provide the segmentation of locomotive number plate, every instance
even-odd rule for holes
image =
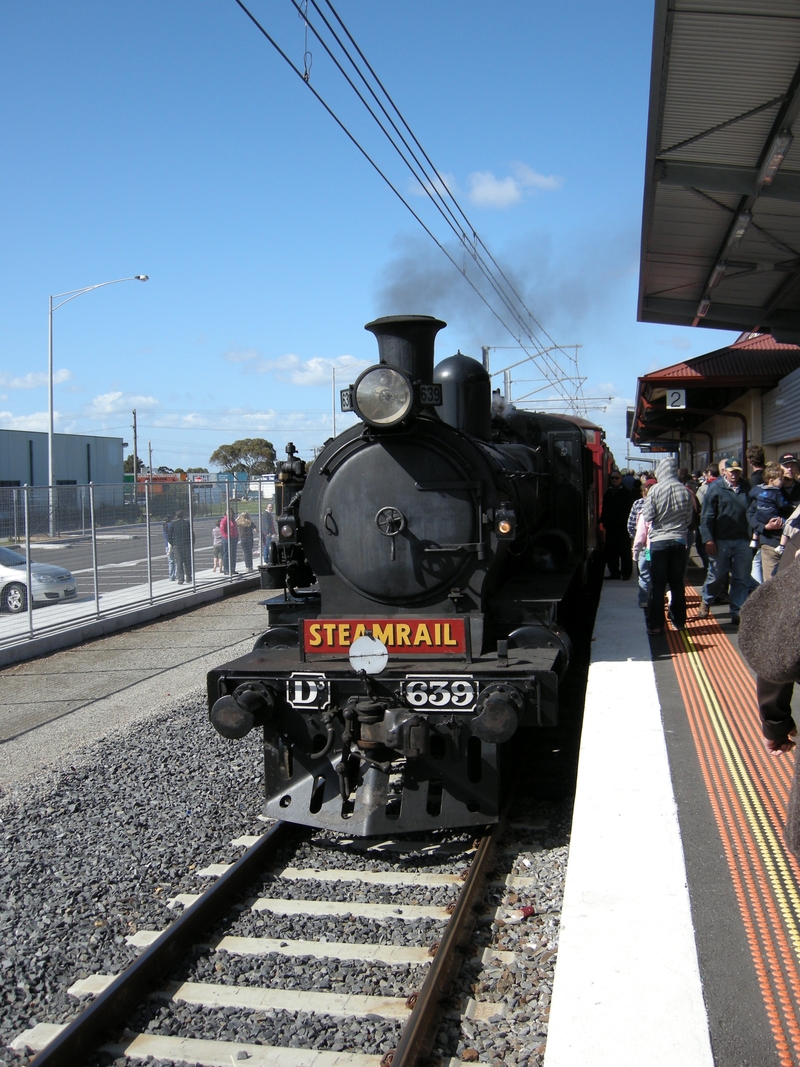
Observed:
[[[460,712],[474,712],[478,694],[478,684],[473,678],[466,676],[429,677],[417,676],[410,676],[403,684],[403,695],[410,706],[420,711],[433,712],[441,711]]]

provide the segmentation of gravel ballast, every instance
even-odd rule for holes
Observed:
[[[0,806],[5,860],[0,872],[0,969],[2,973],[1,1045],[38,1022],[63,1023],[75,1015],[78,1004],[65,990],[80,977],[121,971],[137,954],[124,940],[139,929],[163,929],[174,916],[166,902],[178,893],[197,893],[209,883],[195,873],[209,863],[234,862],[243,851],[229,844],[234,837],[262,832],[262,756],[258,732],[239,742],[224,741],[209,727],[203,692],[165,703],[146,719],[81,749],[67,767],[16,787]],[[520,953],[518,964],[483,967],[470,960],[459,979],[458,995],[505,1004],[504,1017],[484,1023],[451,1020],[443,1031],[439,1051],[486,1063],[539,1064],[545,1038],[567,848],[568,805],[533,805],[519,817],[532,816],[543,829],[526,836],[515,830],[497,871],[536,878],[535,888],[508,902],[506,892],[494,890],[489,903],[502,909],[532,903],[537,914],[519,925],[492,923],[489,915],[477,926],[476,944]],[[134,1024],[152,1032],[304,1047],[383,1052],[396,1041],[398,1023],[373,1018],[343,1020],[300,1013],[215,1010],[151,1003],[141,1009]],[[404,997],[424,979],[424,968],[276,956],[240,957],[199,949],[174,977],[210,982]],[[299,846],[285,849],[284,862],[295,867],[460,873],[470,863],[470,834],[441,835],[441,854],[426,852],[430,837],[402,852],[366,852],[356,843],[344,849],[336,835],[310,831]],[[403,945],[429,944],[440,939],[443,925],[432,920],[370,922],[361,918],[284,917],[244,910],[223,931],[236,935]],[[456,887],[389,888],[352,883],[277,881],[268,877],[252,888],[254,894],[311,899],[445,905],[456,896]],[[30,1058],[0,1046],[0,1065],[23,1064]]]

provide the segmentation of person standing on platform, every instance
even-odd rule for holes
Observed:
[[[781,554],[778,550],[785,523],[792,515],[793,507],[784,493],[784,477],[782,467],[776,463],[768,463],[764,471],[764,482],[751,488],[748,517],[753,534],[750,546],[756,548],[752,574],[753,579],[759,584],[772,577],[780,561]]]
[[[237,519],[237,524],[239,532],[239,541],[242,552],[244,564],[247,571],[253,571],[252,559],[253,555],[253,545],[255,526],[250,517],[248,512],[241,512]]]
[[[664,599],[667,585],[672,593],[670,619],[677,630],[684,630],[686,622],[685,575],[688,531],[694,515],[694,502],[691,492],[679,481],[677,460],[671,456],[661,461],[656,468],[657,484],[649,490],[640,518],[650,525],[649,539],[650,551],[651,598],[648,613],[648,633],[655,636],[664,632]]]
[[[216,520],[212,532],[213,564],[212,573],[223,573],[223,556],[222,537],[220,531],[220,520]]]
[[[649,608],[651,596],[650,546],[649,542],[650,524],[645,522],[640,516],[650,489],[657,484],[655,479],[645,479],[642,485],[643,497],[634,502],[628,524],[628,531],[631,532],[631,525],[633,521],[633,558],[638,570],[638,606],[646,612]]]
[[[236,558],[239,534],[237,525],[232,507],[227,514],[223,517],[220,523],[220,532],[222,537],[223,553],[223,568],[225,574],[236,574]]]
[[[605,531],[605,559],[610,572],[605,579],[631,579],[633,565],[631,546],[631,538],[627,530],[627,523],[631,510],[633,501],[632,494],[622,484],[622,473],[618,470],[613,470],[609,477],[609,487],[606,491],[603,498],[600,521]]]
[[[800,480],[798,480],[798,462],[796,456],[790,452],[782,455],[779,461],[783,470],[784,478],[783,488],[784,493],[791,503],[795,506],[800,503]]]
[[[750,471],[749,478],[751,489],[758,485],[762,484],[764,480],[764,470],[766,463],[764,450],[762,445],[752,445],[747,449],[746,456]]]
[[[737,459],[727,460],[723,476],[714,483],[704,497],[701,518],[701,534],[710,563],[708,574],[702,590],[698,618],[708,618],[714,597],[711,587],[722,588],[727,577],[730,576],[730,593],[731,621],[735,626],[739,626],[739,615],[749,591],[750,572],[752,567],[751,532],[747,511],[750,503],[748,482],[742,478],[742,467]]]
[[[169,527],[173,520],[173,515],[167,515],[163,524],[163,533],[166,559],[168,564],[168,579],[172,581],[176,581],[176,568],[174,554],[168,538]]]
[[[277,538],[277,524],[274,513],[274,505],[270,502],[267,506],[266,511],[262,513],[262,558],[264,563],[268,564],[272,562],[270,558],[270,548],[272,544]]]
[[[177,579],[177,584],[183,584],[192,580],[192,546],[194,540],[189,521],[185,518],[183,511],[178,511],[174,520],[170,525],[168,532],[168,539],[174,553]]]

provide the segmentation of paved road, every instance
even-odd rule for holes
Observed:
[[[77,749],[83,744],[190,696],[196,697],[208,670],[251,650],[254,638],[266,628],[265,593],[259,590],[232,596],[220,601],[34,660],[0,670],[3,700],[0,704],[0,796],[12,786],[55,766],[69,765]],[[198,729],[208,726],[204,711],[198,716]]]
[[[145,525],[101,529],[97,536],[99,593],[105,594],[134,585],[146,584],[148,577],[147,563],[148,551]],[[65,567],[77,577],[79,598],[94,595],[91,537],[78,535],[51,541],[33,542],[31,550],[31,559],[36,562],[47,563]],[[212,531],[215,518],[200,518],[195,521],[195,557],[198,570],[209,569],[212,565]],[[153,581],[166,579],[168,575],[161,521],[151,523],[150,552]],[[239,567],[241,570],[241,552],[239,552]]]

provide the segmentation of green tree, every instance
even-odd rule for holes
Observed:
[[[250,479],[274,472],[275,449],[270,441],[260,438],[238,440],[218,447],[210,457],[209,462],[224,471],[233,473],[245,471]]]
[[[186,472],[188,474],[194,474],[209,473],[208,469],[204,467],[189,467]]]
[[[124,473],[132,474],[134,469],[133,464],[133,454],[131,453],[124,459],[123,468]],[[137,473],[141,473],[145,465],[142,459],[137,456]]]

